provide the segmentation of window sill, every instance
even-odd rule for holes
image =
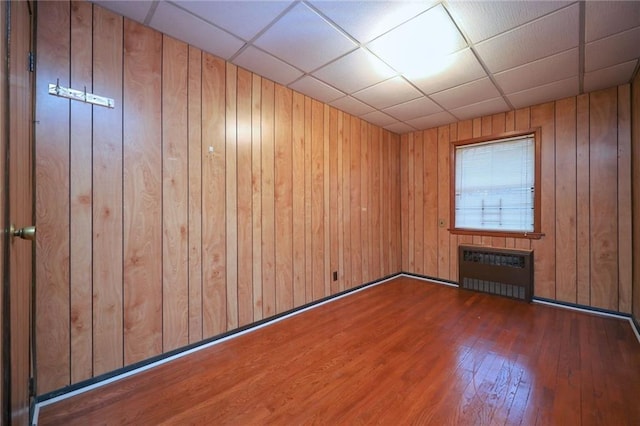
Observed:
[[[447,230],[453,234],[460,235],[485,236],[496,237],[517,238],[537,240],[541,239],[545,234],[538,232],[521,232],[499,231],[492,231],[478,230],[468,229],[450,228]]]

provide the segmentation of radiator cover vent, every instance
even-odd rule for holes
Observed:
[[[533,294],[533,251],[507,249],[479,246],[470,246],[460,245],[459,250],[459,282],[460,288],[513,298],[530,302]]]

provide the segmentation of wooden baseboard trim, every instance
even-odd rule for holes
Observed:
[[[640,344],[640,325],[636,319],[636,318],[632,316],[630,320],[631,322],[632,327],[637,338]]]
[[[629,321],[631,328],[640,344],[640,336],[638,324],[633,319],[632,315],[609,310],[602,309],[581,305],[557,301],[544,298],[534,297],[532,303],[536,303],[585,313],[602,316],[625,320]]]
[[[398,275],[401,276],[417,279],[424,281],[432,282],[458,288],[459,284],[455,281],[445,280],[439,278],[413,273],[403,272]]]
[[[578,311],[586,313],[615,318],[629,321],[632,329],[640,344],[640,325],[632,315],[620,313],[620,312],[601,309],[587,306],[556,301],[551,299],[542,298],[534,296],[532,300],[533,303],[543,304],[560,308]],[[459,287],[458,283],[453,281],[445,280],[439,278],[412,273],[403,272],[398,275],[454,287]]]

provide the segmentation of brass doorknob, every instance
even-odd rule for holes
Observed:
[[[10,225],[10,233],[12,237],[19,237],[19,238],[32,241],[35,240],[36,228],[35,226],[29,226],[18,229],[15,229],[14,225]]]

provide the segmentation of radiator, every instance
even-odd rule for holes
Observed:
[[[459,270],[459,288],[509,297],[530,302],[533,295],[533,251],[496,248],[490,247],[460,245],[458,250]]]

